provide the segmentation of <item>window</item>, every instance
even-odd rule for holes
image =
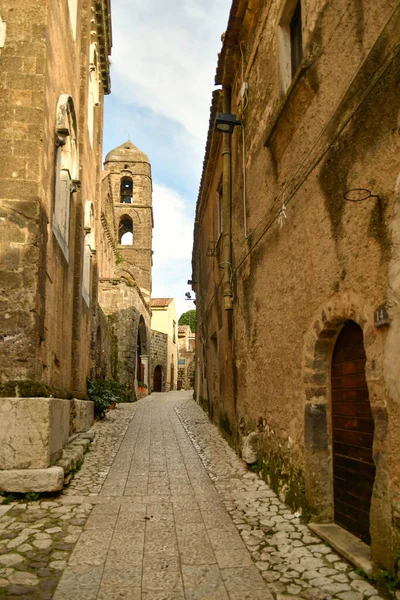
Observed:
[[[95,250],[94,219],[94,212],[93,203],[90,201],[86,201],[85,205],[84,222],[84,248],[83,261],[82,284],[82,297],[89,308],[90,303],[90,297],[92,256]]]
[[[120,191],[120,202],[126,204],[133,204],[133,181],[131,177],[126,177],[121,178]]]
[[[133,223],[132,218],[127,215],[125,215],[120,218],[119,225],[119,243],[123,245],[133,245]]]
[[[177,321],[173,320],[173,343],[176,343],[176,322]]]
[[[99,73],[97,52],[95,44],[91,44],[90,49],[89,78],[88,101],[88,128],[90,144],[93,148],[94,121],[95,113],[95,107],[99,105],[99,98],[100,100],[99,89],[100,84],[99,79]]]
[[[278,31],[280,73],[281,93],[286,93],[301,63],[303,56],[302,12],[301,7],[301,0],[288,0],[283,11]]]
[[[299,67],[302,60],[303,55],[302,40],[302,28],[301,5],[301,1],[299,0],[297,4],[290,23],[290,35],[291,57],[291,77],[293,78],[296,72]]]
[[[75,111],[73,101],[71,96],[64,94],[60,96],[57,107],[56,124],[56,146],[57,144],[55,175],[55,189],[54,206],[52,222],[52,229],[56,239],[67,261],[69,260],[69,235],[71,194],[76,191],[78,182],[78,164],[79,166],[76,131],[77,132]]]

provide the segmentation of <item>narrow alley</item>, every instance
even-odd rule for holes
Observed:
[[[275,599],[301,598],[312,600],[346,600],[379,599],[377,591],[326,545],[313,535],[256,474],[249,472],[187,392],[171,392],[167,394],[154,394],[134,404],[123,404],[108,413],[106,420],[96,422],[90,433],[98,433],[81,469],[63,493],[55,498],[0,506],[0,597],[35,600],[112,600],[118,598],[152,600],[204,599],[215,600]]]

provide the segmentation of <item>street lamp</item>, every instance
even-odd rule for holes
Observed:
[[[215,121],[215,130],[221,133],[225,133],[231,135],[233,132],[235,126],[237,125],[241,126],[242,125],[241,121],[237,120],[235,115],[228,113],[217,113]]]

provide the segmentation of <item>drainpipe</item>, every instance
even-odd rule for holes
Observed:
[[[223,259],[221,265],[223,269],[223,288],[224,304],[225,310],[233,310],[232,278],[232,248],[231,225],[232,221],[231,212],[232,179],[231,174],[231,134],[223,134],[223,150],[222,154],[223,162],[223,196],[222,200],[223,224],[223,250],[222,255]],[[223,88],[223,113],[231,113],[231,97],[229,88]]]

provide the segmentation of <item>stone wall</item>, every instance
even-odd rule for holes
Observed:
[[[162,392],[166,391],[168,357],[168,334],[152,330],[151,333],[151,359],[150,388],[153,393],[154,389],[154,371],[157,366],[161,366],[162,372]]]
[[[42,0],[5,0],[0,7],[0,15],[6,33],[0,51],[0,154],[0,251],[2,258],[0,273],[0,388],[1,434],[3,441],[0,459],[2,469],[15,469],[17,464],[33,468],[35,463],[24,458],[29,446],[33,457],[36,453],[44,468],[53,463],[68,438],[74,405],[72,398],[86,396],[86,379],[93,371],[97,309],[94,233],[98,214],[96,200],[99,196],[102,148],[103,106],[104,95],[110,92],[108,60],[111,49],[109,3],[105,1],[78,0],[76,22],[68,9],[69,4]],[[98,79],[98,102],[91,113],[88,100],[89,82],[95,75]],[[88,134],[90,113],[93,117],[92,137]],[[93,45],[97,51],[98,60],[93,63]]]
[[[245,161],[243,165],[243,131],[236,127],[232,139],[232,257],[233,311],[225,311],[220,265],[224,260],[223,246],[229,243],[229,235],[218,240],[215,257],[206,255],[210,240],[215,242],[218,216],[215,202],[222,177],[222,136],[214,132],[212,120],[197,210],[193,270],[198,307],[196,397],[238,449],[243,435],[255,430],[260,435],[260,467],[293,506],[309,510],[315,520],[331,520],[333,514],[330,394],[330,363],[335,340],[345,320],[353,320],[362,327],[367,360],[366,377],[375,427],[373,452],[376,474],[370,516],[373,560],[392,571],[400,532],[391,517],[399,495],[396,457],[400,447],[397,410],[400,390],[392,375],[399,370],[398,264],[398,216],[398,164],[395,158],[399,152],[396,56],[399,16],[393,1],[380,4],[366,0],[351,7],[341,0],[333,6],[328,2],[303,2],[303,62],[287,89],[281,89],[279,38],[285,3],[253,1],[251,10],[230,21],[215,80],[231,92],[231,112],[244,122]],[[385,304],[390,315],[390,326],[374,327],[374,311]],[[242,103],[240,91],[243,84],[239,45],[243,53],[243,71],[249,94]],[[222,110],[222,96],[215,93],[211,115]],[[318,426],[318,414],[325,410],[325,427]],[[246,198],[243,204],[243,168],[246,172]]]
[[[145,334],[142,338],[142,348],[140,348],[140,354],[146,357],[150,356],[150,312],[139,292],[135,283],[132,279],[116,279],[100,280],[99,289],[99,302],[107,319],[110,338],[110,351],[111,373],[112,378],[127,384],[132,391],[132,399],[136,398],[135,392],[138,378],[137,369],[137,350],[139,323],[143,320],[145,327]],[[145,383],[149,385],[148,379]]]
[[[89,77],[89,46],[91,41],[101,46],[97,20],[91,25],[93,15],[91,4],[86,0],[79,1],[77,37],[73,38],[67,4],[15,0],[2,3],[2,18],[6,25],[5,45],[0,51],[0,69],[3,89],[0,100],[2,123],[0,142],[3,159],[0,173],[2,223],[5,232],[0,237],[3,247],[1,251],[5,259],[1,269],[2,289],[1,355],[4,359],[2,380],[39,380],[49,385],[83,394],[86,390],[86,377],[90,371],[90,350],[94,297],[86,304],[82,292],[82,268],[85,239],[84,222],[85,202],[96,198],[99,184],[98,176],[101,157],[102,117],[104,88],[99,88],[99,103],[95,110],[93,148],[87,133],[87,92]],[[57,129],[60,125],[59,102],[62,97],[69,98],[66,105],[77,126],[69,137],[75,135],[77,172],[72,175],[77,180],[71,187],[66,235],[67,254],[56,238],[54,224],[57,144],[64,144],[65,139],[57,138]],[[103,48],[106,56],[109,48]]]

